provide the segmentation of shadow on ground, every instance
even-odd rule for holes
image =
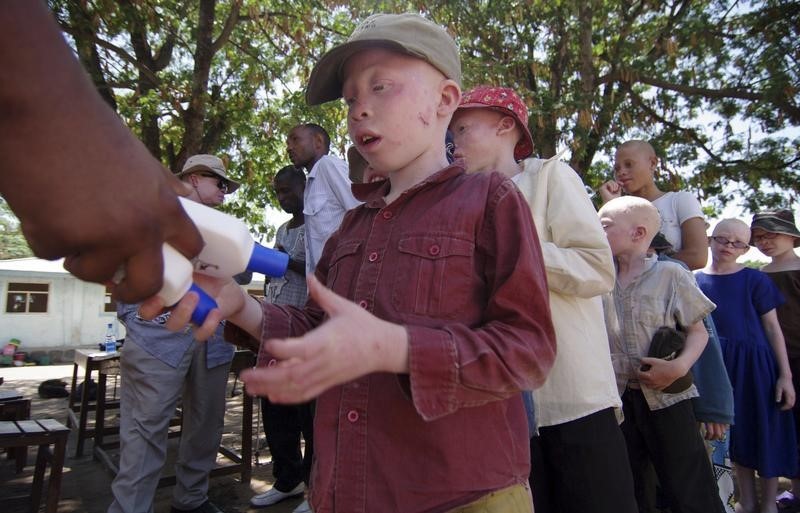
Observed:
[[[76,457],[75,453],[77,428],[73,428],[69,438],[58,510],[62,513],[104,513],[112,501],[110,486],[112,477],[103,464],[92,458],[92,440],[86,441],[83,457]],[[290,513],[301,499],[287,500],[277,505],[259,510],[249,506],[250,497],[271,487],[273,481],[269,453],[265,446],[263,431],[257,421],[259,411],[256,400],[253,421],[253,447],[258,449],[258,466],[254,455],[253,477],[249,484],[242,483],[239,474],[234,474],[212,478],[209,485],[209,498],[225,513],[255,512],[276,513]],[[59,378],[71,383],[72,365],[14,368],[0,368],[0,377],[4,378],[2,389],[16,389],[32,401],[31,419],[52,418],[66,424],[68,400],[64,398],[50,399],[39,398],[37,391],[39,383],[47,379]],[[21,474],[16,474],[14,461],[0,454],[0,502],[2,513],[21,513],[29,511],[29,503],[35,458],[35,448],[29,448],[28,463]],[[241,435],[242,395],[230,396],[235,382],[232,376],[228,384],[228,404],[222,443],[236,452],[241,453]],[[154,502],[154,513],[169,513],[171,505],[172,486],[158,489]],[[172,475],[178,439],[170,439],[168,458],[162,475]],[[116,412],[107,416],[107,424],[116,425]],[[118,459],[118,450],[108,452],[112,459]],[[218,466],[229,461],[219,455]],[[113,383],[109,383],[109,395],[113,390]],[[241,390],[241,382],[235,389]],[[42,509],[46,499],[42,498]]]

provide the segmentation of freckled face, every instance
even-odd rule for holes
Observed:
[[[450,125],[450,130],[453,136],[454,147],[454,157],[464,159],[467,171],[471,173],[489,171],[496,160],[496,153],[501,147],[495,144],[500,121],[505,117],[500,113],[486,108],[464,108],[456,111]]]
[[[442,136],[435,130],[438,100],[440,96],[439,86],[444,78],[437,70],[422,60],[380,48],[371,48],[358,53],[348,59],[343,69],[343,97],[348,107],[348,130],[351,138],[361,154],[373,168],[394,172],[412,165],[434,149],[442,150],[443,144],[433,145]]]

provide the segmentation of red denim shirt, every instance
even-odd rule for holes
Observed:
[[[322,283],[380,317],[406,326],[410,344],[409,375],[376,373],[328,390],[317,399],[314,436],[315,464],[312,474],[311,502],[315,512],[440,512],[470,502],[491,491],[527,481],[530,468],[528,430],[520,391],[540,387],[555,358],[555,338],[550,318],[547,286],[539,245],[528,206],[514,184],[498,174],[466,175],[460,166],[451,166],[429,177],[387,206],[383,199],[389,183],[354,186],[355,196],[367,202],[347,213],[339,229],[327,243],[316,272]],[[265,304],[262,339],[301,335],[321,322],[324,314],[310,301],[305,310]],[[269,355],[260,354],[260,365],[268,364]]]

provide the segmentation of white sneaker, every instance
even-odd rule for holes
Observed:
[[[272,488],[263,493],[256,495],[250,499],[250,505],[257,507],[263,507],[270,506],[289,498],[304,494],[305,489],[305,485],[302,481],[293,489],[287,492],[282,492],[274,488]]]
[[[313,513],[312,509],[311,508],[307,499],[306,499],[297,506],[293,511],[293,513]]]

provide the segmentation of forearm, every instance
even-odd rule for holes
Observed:
[[[681,250],[670,256],[673,258],[682,261],[692,270],[702,269],[706,264],[708,257],[708,240],[706,235],[704,218],[694,217],[683,222],[681,226],[681,236],[682,246]]]
[[[792,375],[785,344],[785,340],[777,318],[776,310],[772,310],[762,316],[762,324],[776,359],[777,366],[779,371],[779,376],[783,378],[791,379]]]
[[[692,270],[702,269],[707,264],[707,248],[700,250],[687,248],[670,255],[671,258],[678,260],[684,263]]]
[[[607,245],[603,247],[580,247],[562,248],[553,243],[548,242],[542,244],[542,248],[549,290],[562,294],[588,298],[600,295],[612,290],[615,282],[615,270],[610,250]]]
[[[263,314],[263,305],[259,300],[242,291],[244,298],[244,302],[242,308],[227,320],[236,325],[247,333],[256,340],[261,340],[262,336]]]
[[[52,180],[51,169],[47,168],[48,160],[63,159],[63,153],[88,152],[85,145],[76,145],[63,137],[72,134],[77,140],[91,137],[86,131],[102,135],[101,139],[129,136],[109,107],[102,102],[64,41],[44,2],[23,0],[6,0],[0,14],[0,61],[7,72],[0,81],[0,108],[3,113],[3,121],[0,125],[0,148],[6,157],[10,155],[42,162],[40,166],[26,166],[32,175],[25,177],[37,186],[30,188],[13,187],[14,176],[9,173],[0,173],[0,189],[15,209],[27,214],[26,204],[16,201],[18,197],[33,194],[42,198],[41,186],[47,189],[60,186],[52,182],[79,181],[103,178],[94,176],[94,169],[83,167],[70,169],[70,180]],[[57,147],[41,147],[43,139]],[[14,152],[4,151],[12,145],[16,147]],[[5,162],[6,167],[17,164]],[[30,151],[19,151],[20,147]]]
[[[690,370],[692,366],[697,361],[704,350],[708,341],[708,334],[702,322],[700,321],[693,324],[687,328],[687,334],[683,350],[680,355],[675,361],[680,363],[682,369],[684,374]]]

